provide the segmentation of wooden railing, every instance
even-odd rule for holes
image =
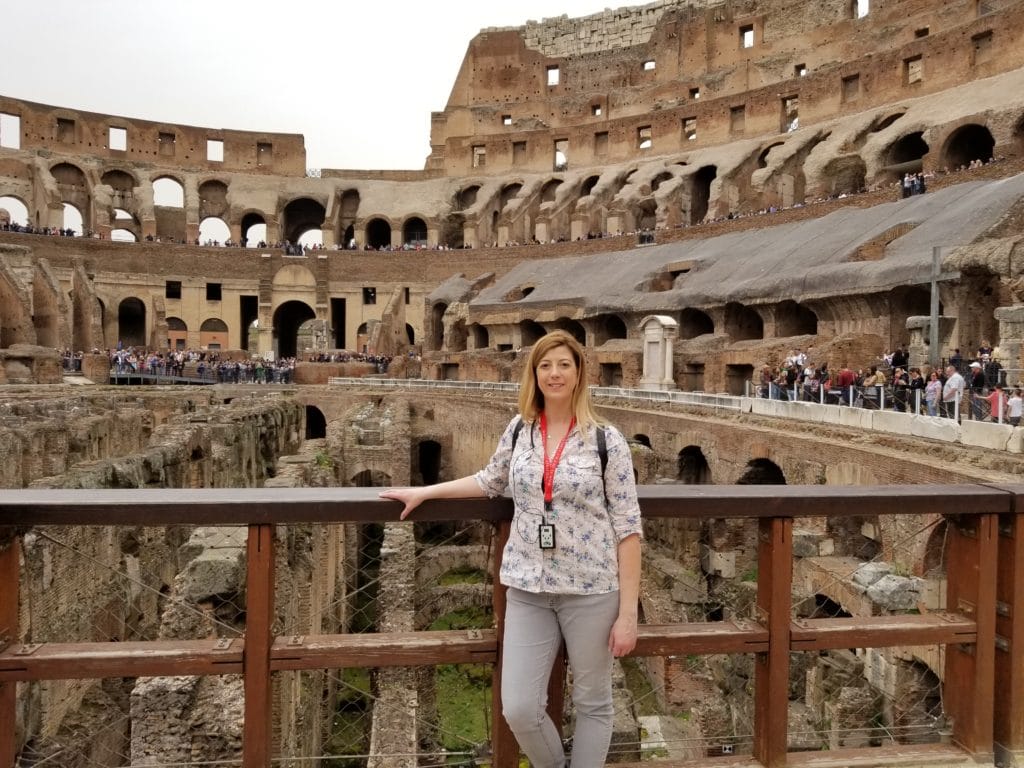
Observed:
[[[243,674],[245,698],[243,764],[249,768],[269,766],[272,758],[272,673],[285,670],[493,662],[493,696],[499,696],[504,589],[496,585],[493,600],[497,626],[494,630],[292,637],[273,637],[275,526],[293,523],[380,523],[396,521],[398,505],[378,499],[376,489],[306,489],[64,491],[4,490],[0,502],[0,767],[16,765],[15,692],[17,681],[170,675]],[[745,763],[773,768],[810,762],[807,754],[786,751],[790,651],[945,644],[944,709],[952,725],[952,744],[884,747],[827,753],[842,764],[893,764],[992,760],[994,752],[1024,755],[1024,504],[1024,486],[948,485],[944,486],[645,486],[639,489],[643,514],[649,518],[753,518],[759,527],[756,610],[752,621],[642,625],[634,656],[755,653],[753,758]],[[244,639],[20,644],[19,625],[20,534],[33,527],[63,525],[109,526],[172,525],[248,525],[246,626]],[[910,615],[798,620],[792,619],[793,518],[863,516],[866,509],[900,515],[947,516],[947,611]],[[485,520],[498,529],[497,559],[510,529],[511,507],[508,499],[428,502],[414,514],[419,521]],[[492,726],[493,767],[518,766],[518,746],[500,718]],[[556,666],[551,710],[561,712],[561,667]]]

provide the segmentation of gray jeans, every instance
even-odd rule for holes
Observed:
[[[563,768],[566,760],[558,733],[546,711],[548,682],[554,659],[564,638],[573,681],[572,699],[576,709],[571,768],[600,768],[604,765],[612,734],[613,716],[611,670],[613,658],[608,648],[610,630],[618,614],[618,592],[594,595],[536,594],[508,588],[502,662],[502,700],[503,714],[518,742],[534,768]]]

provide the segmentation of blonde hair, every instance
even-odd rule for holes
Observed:
[[[587,367],[583,347],[572,335],[562,330],[555,330],[543,336],[534,344],[522,373],[519,394],[519,411],[525,422],[535,422],[544,408],[544,397],[537,385],[536,370],[542,358],[552,350],[563,345],[570,351],[577,368],[577,381],[572,396],[572,410],[578,424],[584,429],[591,424],[600,425],[604,422],[595,412],[590,397],[587,376]]]

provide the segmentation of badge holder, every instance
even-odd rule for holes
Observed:
[[[538,527],[538,539],[540,549],[547,550],[555,548],[555,528],[553,524],[548,523],[545,515]],[[552,508],[550,502],[545,501],[545,512],[551,512]]]

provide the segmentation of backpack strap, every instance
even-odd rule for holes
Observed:
[[[520,433],[523,427],[524,423],[522,417],[518,417],[516,424],[514,428],[512,436],[511,453],[514,453],[516,444]]]
[[[608,456],[606,435],[604,427],[599,427],[596,433],[597,448],[601,465],[602,485],[606,488],[605,474],[608,462]],[[519,416],[514,427],[512,437],[511,452],[514,453],[516,444],[520,433],[524,425],[523,419]]]

